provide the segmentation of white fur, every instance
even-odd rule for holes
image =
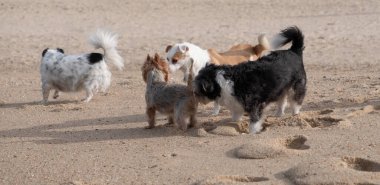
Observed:
[[[86,90],[86,98],[82,100],[86,102],[90,101],[95,93],[99,90],[105,92],[108,88],[111,81],[111,73],[108,68],[106,62],[111,62],[116,65],[117,68],[122,69],[124,65],[121,57],[116,50],[117,39],[116,35],[110,32],[98,31],[90,38],[90,43],[96,48],[102,48],[104,51],[104,59],[93,64],[88,61],[88,54],[74,55],[66,55],[55,49],[48,49],[42,58],[40,68],[42,87],[43,99],[43,103],[47,103],[50,90],[55,90],[54,97],[56,99],[59,95],[59,91],[66,92],[75,92],[83,89]]]
[[[193,77],[197,76],[200,70],[204,67],[211,61],[208,51],[201,48],[193,44],[186,42],[182,42],[184,43],[175,44],[167,53],[167,59],[169,63],[169,68],[171,72],[176,72],[174,71],[180,70],[184,72],[185,73],[184,77],[184,81],[188,82],[187,81],[188,75],[190,74],[191,58],[193,59],[193,68],[191,72],[192,72]],[[185,54],[185,58],[180,60],[178,60],[178,62],[174,64],[172,63],[172,59],[176,52],[180,52],[184,54]],[[186,48],[187,46],[188,50],[186,51],[185,47]]]
[[[284,115],[285,114],[285,110],[287,105],[287,94],[286,94],[281,97],[280,98],[277,102],[278,107],[277,111],[276,116],[280,117]]]
[[[184,76],[183,81],[186,82],[188,81],[188,77],[190,73],[191,72],[194,78],[195,77],[196,77],[201,69],[205,67],[207,63],[211,63],[211,59],[208,51],[197,46],[191,43],[185,42],[177,44],[175,44],[167,53],[167,59],[169,63],[169,68],[172,73],[177,72],[175,71],[180,70],[184,72]],[[172,61],[173,56],[178,52],[182,52],[185,56],[186,57],[180,60],[179,59],[175,65]],[[216,100],[214,103],[214,108],[212,114],[213,115],[218,115],[220,111],[220,106]],[[193,59],[193,64],[192,71],[189,70],[192,62],[191,59]]]
[[[100,49],[99,48],[103,49],[106,62],[110,62],[112,63],[120,70],[124,68],[124,61],[122,57],[119,54],[116,49],[118,42],[118,35],[114,33],[107,31],[99,29],[94,33],[94,34],[90,36],[89,40],[90,44],[96,49]]]
[[[232,113],[232,120],[235,121],[239,121],[243,115],[244,113],[244,109],[242,106],[233,95],[232,96],[233,92],[234,85],[233,81],[227,80],[223,77],[223,75],[224,71],[218,71],[217,73],[216,80],[219,85],[220,85],[221,89],[221,97],[217,100],[219,104],[220,104],[227,107]]]
[[[277,34],[271,39],[270,44],[270,48],[273,50],[280,48],[287,39],[286,37],[285,37],[281,34]]]
[[[254,123],[251,122],[250,125],[250,133],[253,134],[257,134],[261,132],[263,128],[262,125],[263,121],[261,118],[260,120]]]

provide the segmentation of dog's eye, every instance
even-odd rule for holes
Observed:
[[[172,63],[174,63],[174,64],[178,62],[178,60],[176,59],[172,59]]]

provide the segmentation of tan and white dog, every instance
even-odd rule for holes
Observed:
[[[190,73],[195,77],[197,76],[199,71],[207,65],[205,64],[212,63],[218,65],[235,65],[243,62],[255,60],[261,57],[265,51],[270,49],[270,45],[268,39],[263,35],[259,35],[258,40],[259,44],[254,46],[249,44],[239,44],[232,47],[228,50],[224,52],[220,53],[214,49],[210,49],[206,50],[199,47],[191,43],[185,42],[167,46],[166,50],[168,63],[169,63],[169,68],[172,73],[178,70],[184,71],[184,81],[187,82]],[[213,111],[213,115],[217,115],[219,113],[220,107],[217,99]],[[193,60],[193,64],[192,71],[190,71],[190,67]]]

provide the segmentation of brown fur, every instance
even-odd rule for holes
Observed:
[[[268,42],[263,34],[259,36],[259,41],[260,43],[254,46],[253,46],[249,44],[239,44],[232,47],[227,51],[222,53],[218,53],[217,51],[213,49],[209,49],[208,51],[210,55],[211,61],[211,63],[213,63],[217,65],[224,65],[222,64],[234,65],[251,60],[256,60],[262,56],[264,52],[265,51],[269,49]]]
[[[156,53],[154,57],[155,58],[151,58],[148,53],[146,61],[144,64],[141,69],[142,71],[142,75],[145,82],[147,82],[147,76],[148,72],[152,70],[154,68],[156,68],[162,71],[165,75],[165,82],[167,82],[169,78],[169,71],[167,62],[166,62]]]

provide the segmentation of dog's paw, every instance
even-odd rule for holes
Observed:
[[[211,114],[213,116],[217,116],[219,114],[219,110],[215,110],[217,111],[213,110]]]
[[[261,124],[251,124],[250,127],[250,133],[253,134],[259,134],[262,130],[263,128]]]
[[[41,99],[40,104],[44,105],[48,105],[48,100],[42,100]]]
[[[274,115],[277,117],[282,117],[284,114],[284,112],[279,111]]]
[[[83,103],[87,103],[92,99],[88,98],[85,98],[80,101]]]
[[[211,115],[216,116],[220,113],[220,106],[215,106],[211,114]]]
[[[148,129],[152,129],[156,127],[154,125],[150,125],[143,128]]]

